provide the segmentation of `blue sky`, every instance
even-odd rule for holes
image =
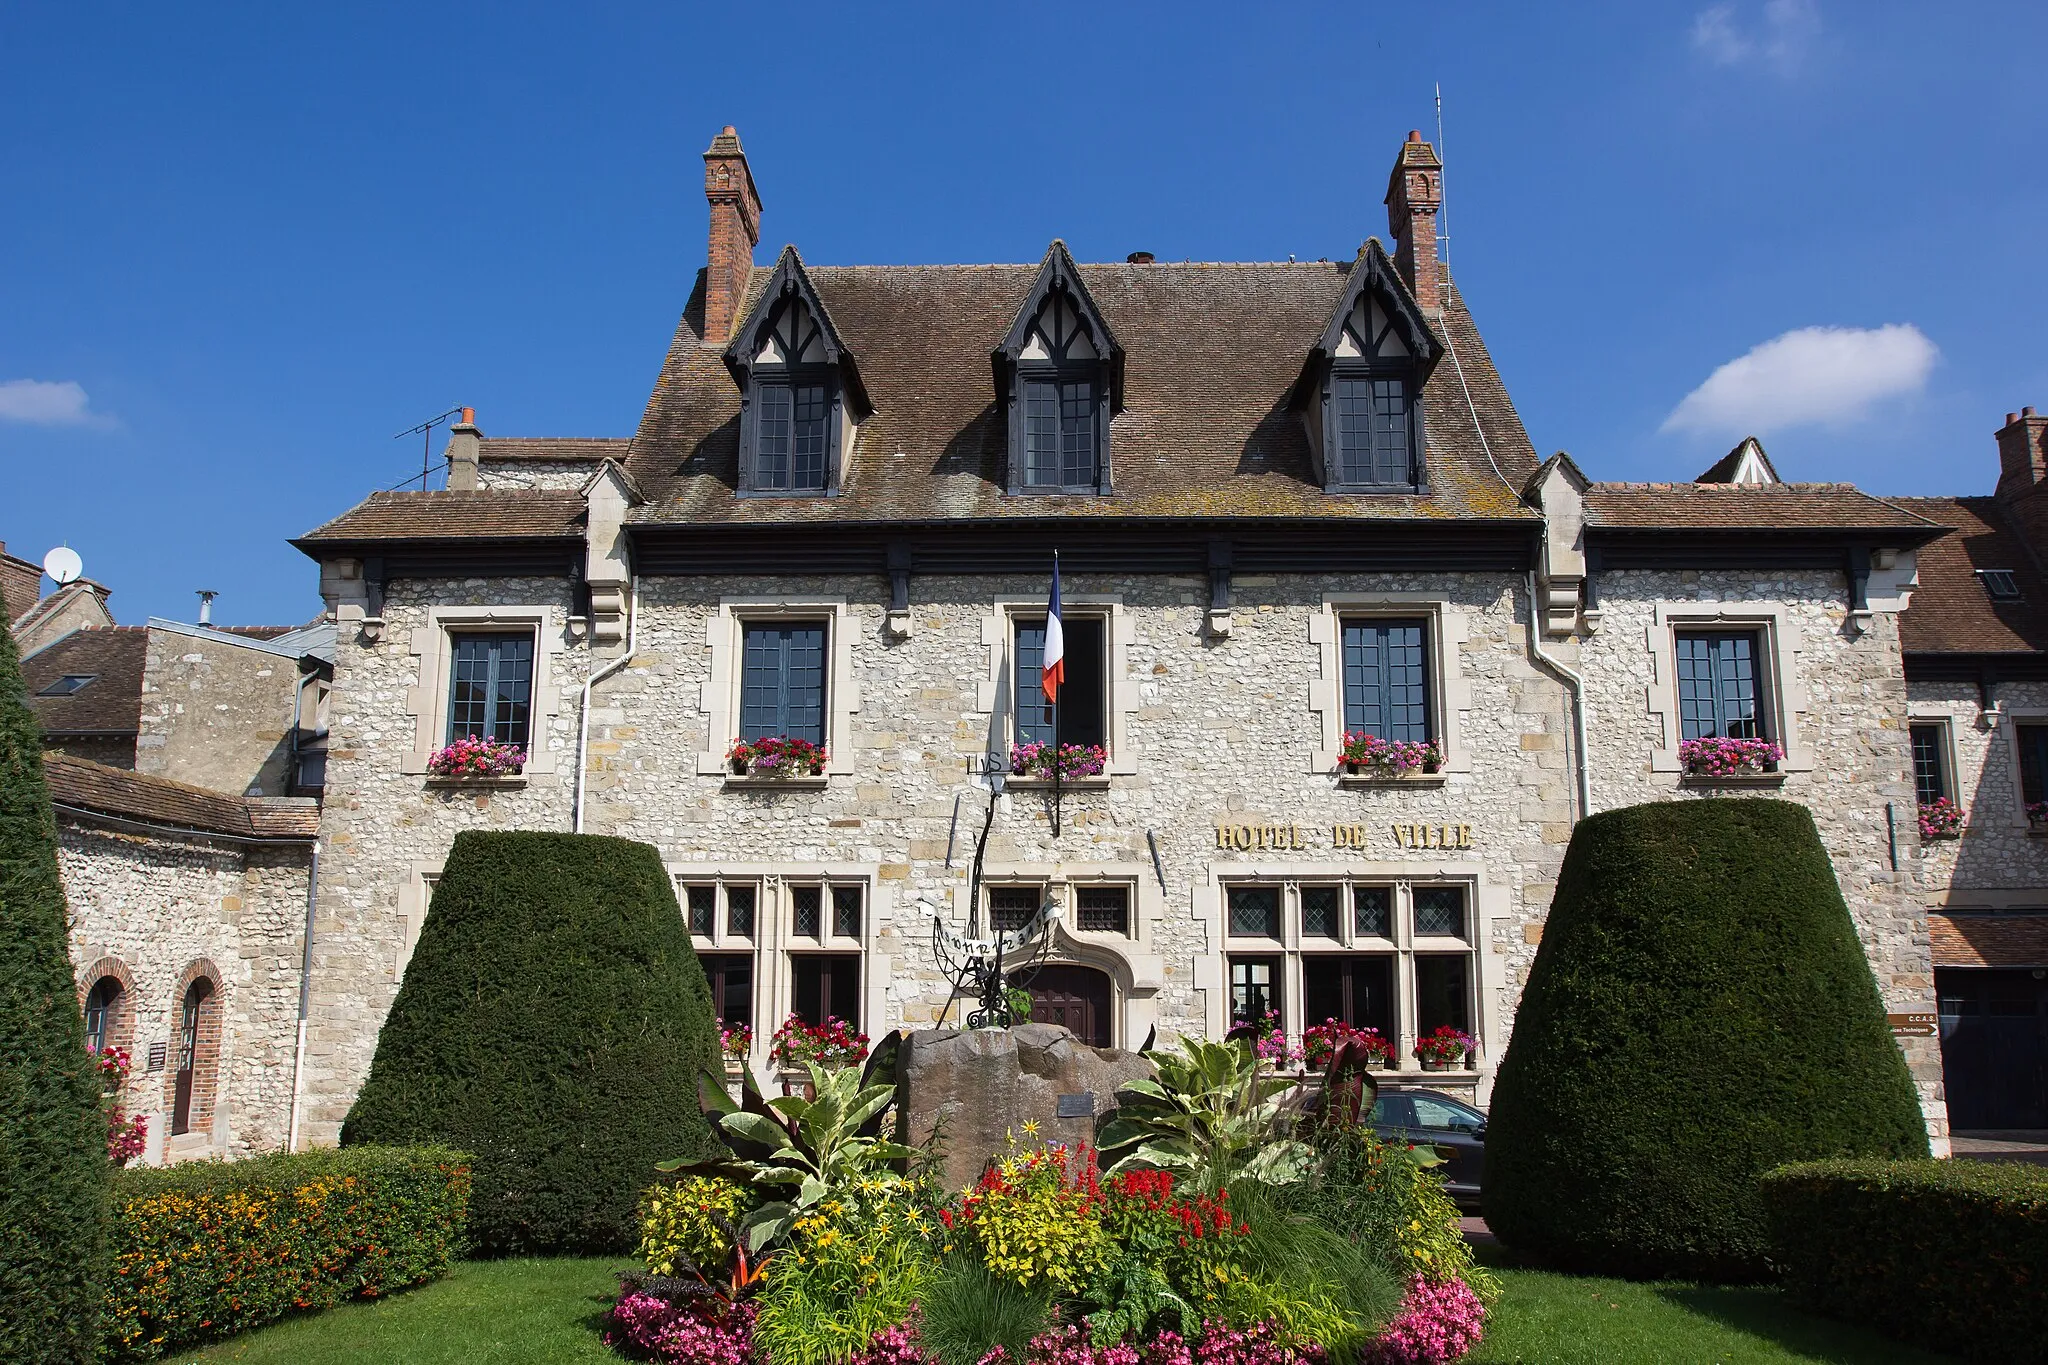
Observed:
[[[118,618],[194,614],[193,589],[218,588],[223,622],[300,621],[318,610],[315,569],[284,541],[418,469],[419,444],[391,433],[461,403],[494,435],[630,435],[705,247],[700,154],[722,123],[738,125],[767,205],[761,259],[794,240],[812,263],[1034,261],[1057,234],[1083,259],[1343,257],[1387,227],[1381,201],[1396,146],[1411,126],[1431,130],[1433,82],[1444,86],[1450,259],[1540,452],[1567,448],[1596,478],[1687,479],[1753,429],[1789,479],[1851,479],[1879,492],[1988,492],[2003,413],[2048,398],[2040,322],[2048,295],[2048,128],[2033,68],[2048,39],[2048,6],[1736,0],[1672,5],[1206,6],[740,6],[5,6],[0,21],[0,538],[30,558],[67,541],[113,590]]]

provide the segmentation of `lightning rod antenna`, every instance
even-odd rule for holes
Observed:
[[[1437,217],[1438,229],[1437,242],[1440,259],[1446,271],[1450,264],[1450,236],[1448,232],[1447,197],[1444,192],[1444,175],[1439,170],[1439,205]],[[1443,104],[1440,81],[1435,83],[1436,152],[1439,162],[1446,161],[1443,128]]]

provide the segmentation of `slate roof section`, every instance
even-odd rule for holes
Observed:
[[[21,660],[21,670],[29,705],[46,736],[131,735],[139,730],[139,713],[147,645],[147,628],[137,626],[88,627],[70,633]],[[75,693],[63,696],[41,696],[41,690],[67,675],[93,675],[96,679]]]
[[[572,490],[521,490],[377,492],[344,514],[291,542],[302,550],[313,546],[385,541],[477,541],[581,539],[585,504],[581,494]]]
[[[1040,265],[805,267],[856,363],[876,411],[861,427],[850,469],[837,498],[736,497],[740,396],[717,347],[700,345],[702,278],[682,318],[626,465],[650,500],[633,521],[753,524],[1003,519],[1276,517],[1351,520],[1533,519],[1515,492],[1538,460],[1461,298],[1451,289],[1443,327],[1458,354],[1481,424],[1476,430],[1452,363],[1440,364],[1424,389],[1430,494],[1327,496],[1313,470],[1306,433],[1286,399],[1356,263],[1324,262],[1242,264],[1082,264],[1076,271],[1126,351],[1124,406],[1111,425],[1112,496],[1006,496],[1006,429],[996,401],[989,357],[1009,329]],[[743,313],[751,309],[772,271],[756,267]]]
[[[2048,967],[2048,915],[2032,914],[1953,915],[1931,912],[1928,917],[1934,966],[1941,967]]]
[[[1955,529],[1918,550],[1919,584],[1901,621],[1902,646],[1907,653],[1934,654],[2037,653],[2048,649],[2048,579],[1994,496],[1898,498],[1898,504]],[[2022,594],[2017,602],[1994,602],[1975,573],[1980,569],[2013,570]]]
[[[44,766],[52,803],[61,808],[262,842],[310,842],[318,836],[320,813],[318,802],[310,798],[252,798],[233,796],[157,777],[111,767],[60,753],[45,753]]]
[[[1848,483],[1785,483],[1765,486],[1709,483],[1593,483],[1586,493],[1587,526],[1594,529],[1624,531],[1794,531],[1804,529],[1894,531],[1916,542],[1943,527],[1936,518],[1869,494]]]
[[[539,438],[485,438],[480,441],[480,461],[484,463],[551,462],[585,462],[595,464],[607,458],[623,461],[627,455],[631,438],[595,438],[543,437]]]

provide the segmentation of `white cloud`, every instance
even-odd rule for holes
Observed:
[[[81,385],[73,381],[52,382],[29,379],[0,380],[0,420],[47,426],[102,424],[106,419],[90,410],[88,395]]]
[[[1938,348],[1912,324],[1890,324],[1872,329],[1812,327],[1787,332],[1722,365],[1677,405],[1660,430],[1748,434],[1804,424],[1841,424],[1861,418],[1880,400],[1920,391],[1939,356]]]
[[[1817,0],[1765,0],[1756,25],[1747,25],[1739,19],[1734,3],[1712,5],[1695,16],[1691,36],[1692,46],[1714,64],[1724,66],[1760,65],[1783,76],[1797,69],[1822,29]]]

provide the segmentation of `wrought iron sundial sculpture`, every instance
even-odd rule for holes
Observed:
[[[1008,1027],[1017,1022],[1009,1002],[1007,982],[1015,970],[1029,969],[1050,950],[1061,910],[1049,889],[1034,916],[1013,930],[982,932],[979,890],[984,858],[996,808],[1008,774],[1007,760],[999,752],[985,754],[980,774],[987,779],[990,798],[975,850],[970,879],[967,932],[963,935],[955,931],[935,907],[926,902],[932,918],[932,945],[935,959],[950,978],[956,991],[978,1002],[967,1018],[968,1028]]]

